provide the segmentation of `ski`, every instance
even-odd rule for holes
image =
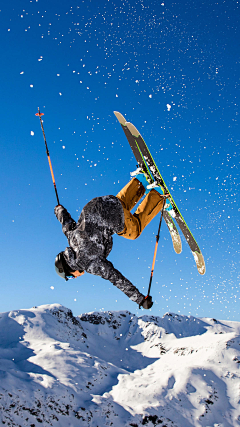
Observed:
[[[132,150],[138,165],[144,172],[148,178],[150,184],[154,182],[151,173],[147,164],[136,142],[134,137],[130,131],[127,126],[126,121],[122,114],[118,112],[114,112],[114,113],[122,127],[123,130],[126,136],[130,146]],[[174,249],[177,254],[180,254],[182,250],[181,239],[176,226],[171,216],[167,210],[164,210],[163,217],[165,221],[171,236]]]
[[[187,225],[176,204],[161,175],[151,154],[145,142],[140,133],[134,125],[130,122],[126,122],[123,116],[119,113],[115,112],[115,114],[123,128],[123,129],[134,154],[135,154],[133,149],[134,145],[134,141],[141,155],[143,163],[154,179],[161,188],[164,194],[168,194],[170,195],[168,199],[171,204],[171,208],[170,212],[171,216],[175,219],[181,230],[191,250],[195,260],[197,267],[198,271],[201,275],[205,274],[206,269],[204,259],[200,249],[196,241]],[[131,136],[128,136],[130,132]]]

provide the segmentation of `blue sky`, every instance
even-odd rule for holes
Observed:
[[[0,11],[1,59],[1,129],[0,133],[1,155],[1,267],[0,312],[58,302],[72,309],[75,315],[89,311],[126,309],[137,314],[141,313],[127,297],[109,283],[91,275],[66,283],[54,273],[55,255],[68,245],[54,214],[55,198],[39,121],[35,114],[38,108],[43,112],[44,125],[60,200],[76,220],[83,206],[94,197],[118,192],[129,181],[129,174],[136,165],[126,139],[112,111],[118,110],[140,129],[177,204],[204,254],[207,271],[203,277],[198,274],[191,252],[184,240],[182,255],[175,255],[166,225],[162,229],[152,288],[154,304],[152,314],[162,316],[166,311],[240,321],[239,306],[239,91],[240,62],[239,57],[240,36],[238,27],[239,5],[237,1],[126,1],[24,1],[5,2]],[[156,218],[134,243],[114,235],[114,245],[108,260],[143,292],[147,291],[158,223]]]

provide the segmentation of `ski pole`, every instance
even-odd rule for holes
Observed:
[[[158,246],[158,244],[160,237],[161,224],[162,224],[163,213],[165,205],[166,197],[164,197],[163,205],[161,214],[160,219],[158,230],[158,233],[156,237],[156,241],[154,253],[152,266],[150,278],[149,284],[148,291],[147,295],[149,296],[150,295],[150,291],[152,282],[155,265],[156,258]]]
[[[38,113],[34,114],[37,116],[39,116],[41,127],[43,135],[46,148],[46,151],[51,174],[54,187],[57,200],[58,205],[60,204],[57,190],[55,180],[52,166],[49,152],[48,148],[45,134],[43,126],[43,124],[41,116],[45,114],[44,113],[40,113],[40,109],[38,107]]]

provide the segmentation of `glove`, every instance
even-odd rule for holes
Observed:
[[[54,208],[54,212],[57,217],[57,212],[59,207],[63,207],[63,206],[59,204],[60,205],[58,205]]]
[[[139,308],[143,307],[145,309],[149,309],[153,306],[152,297],[148,295],[141,301],[140,305],[139,303]]]

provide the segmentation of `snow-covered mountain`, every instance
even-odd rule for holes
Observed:
[[[83,314],[75,318],[70,310],[58,304],[37,307],[27,310],[18,310],[0,314],[0,425],[11,426],[62,426],[99,427],[108,426],[121,427],[160,426],[177,427],[204,426],[240,426],[240,323],[182,316],[171,313],[165,314],[163,318],[144,315],[139,318],[127,311]]]

